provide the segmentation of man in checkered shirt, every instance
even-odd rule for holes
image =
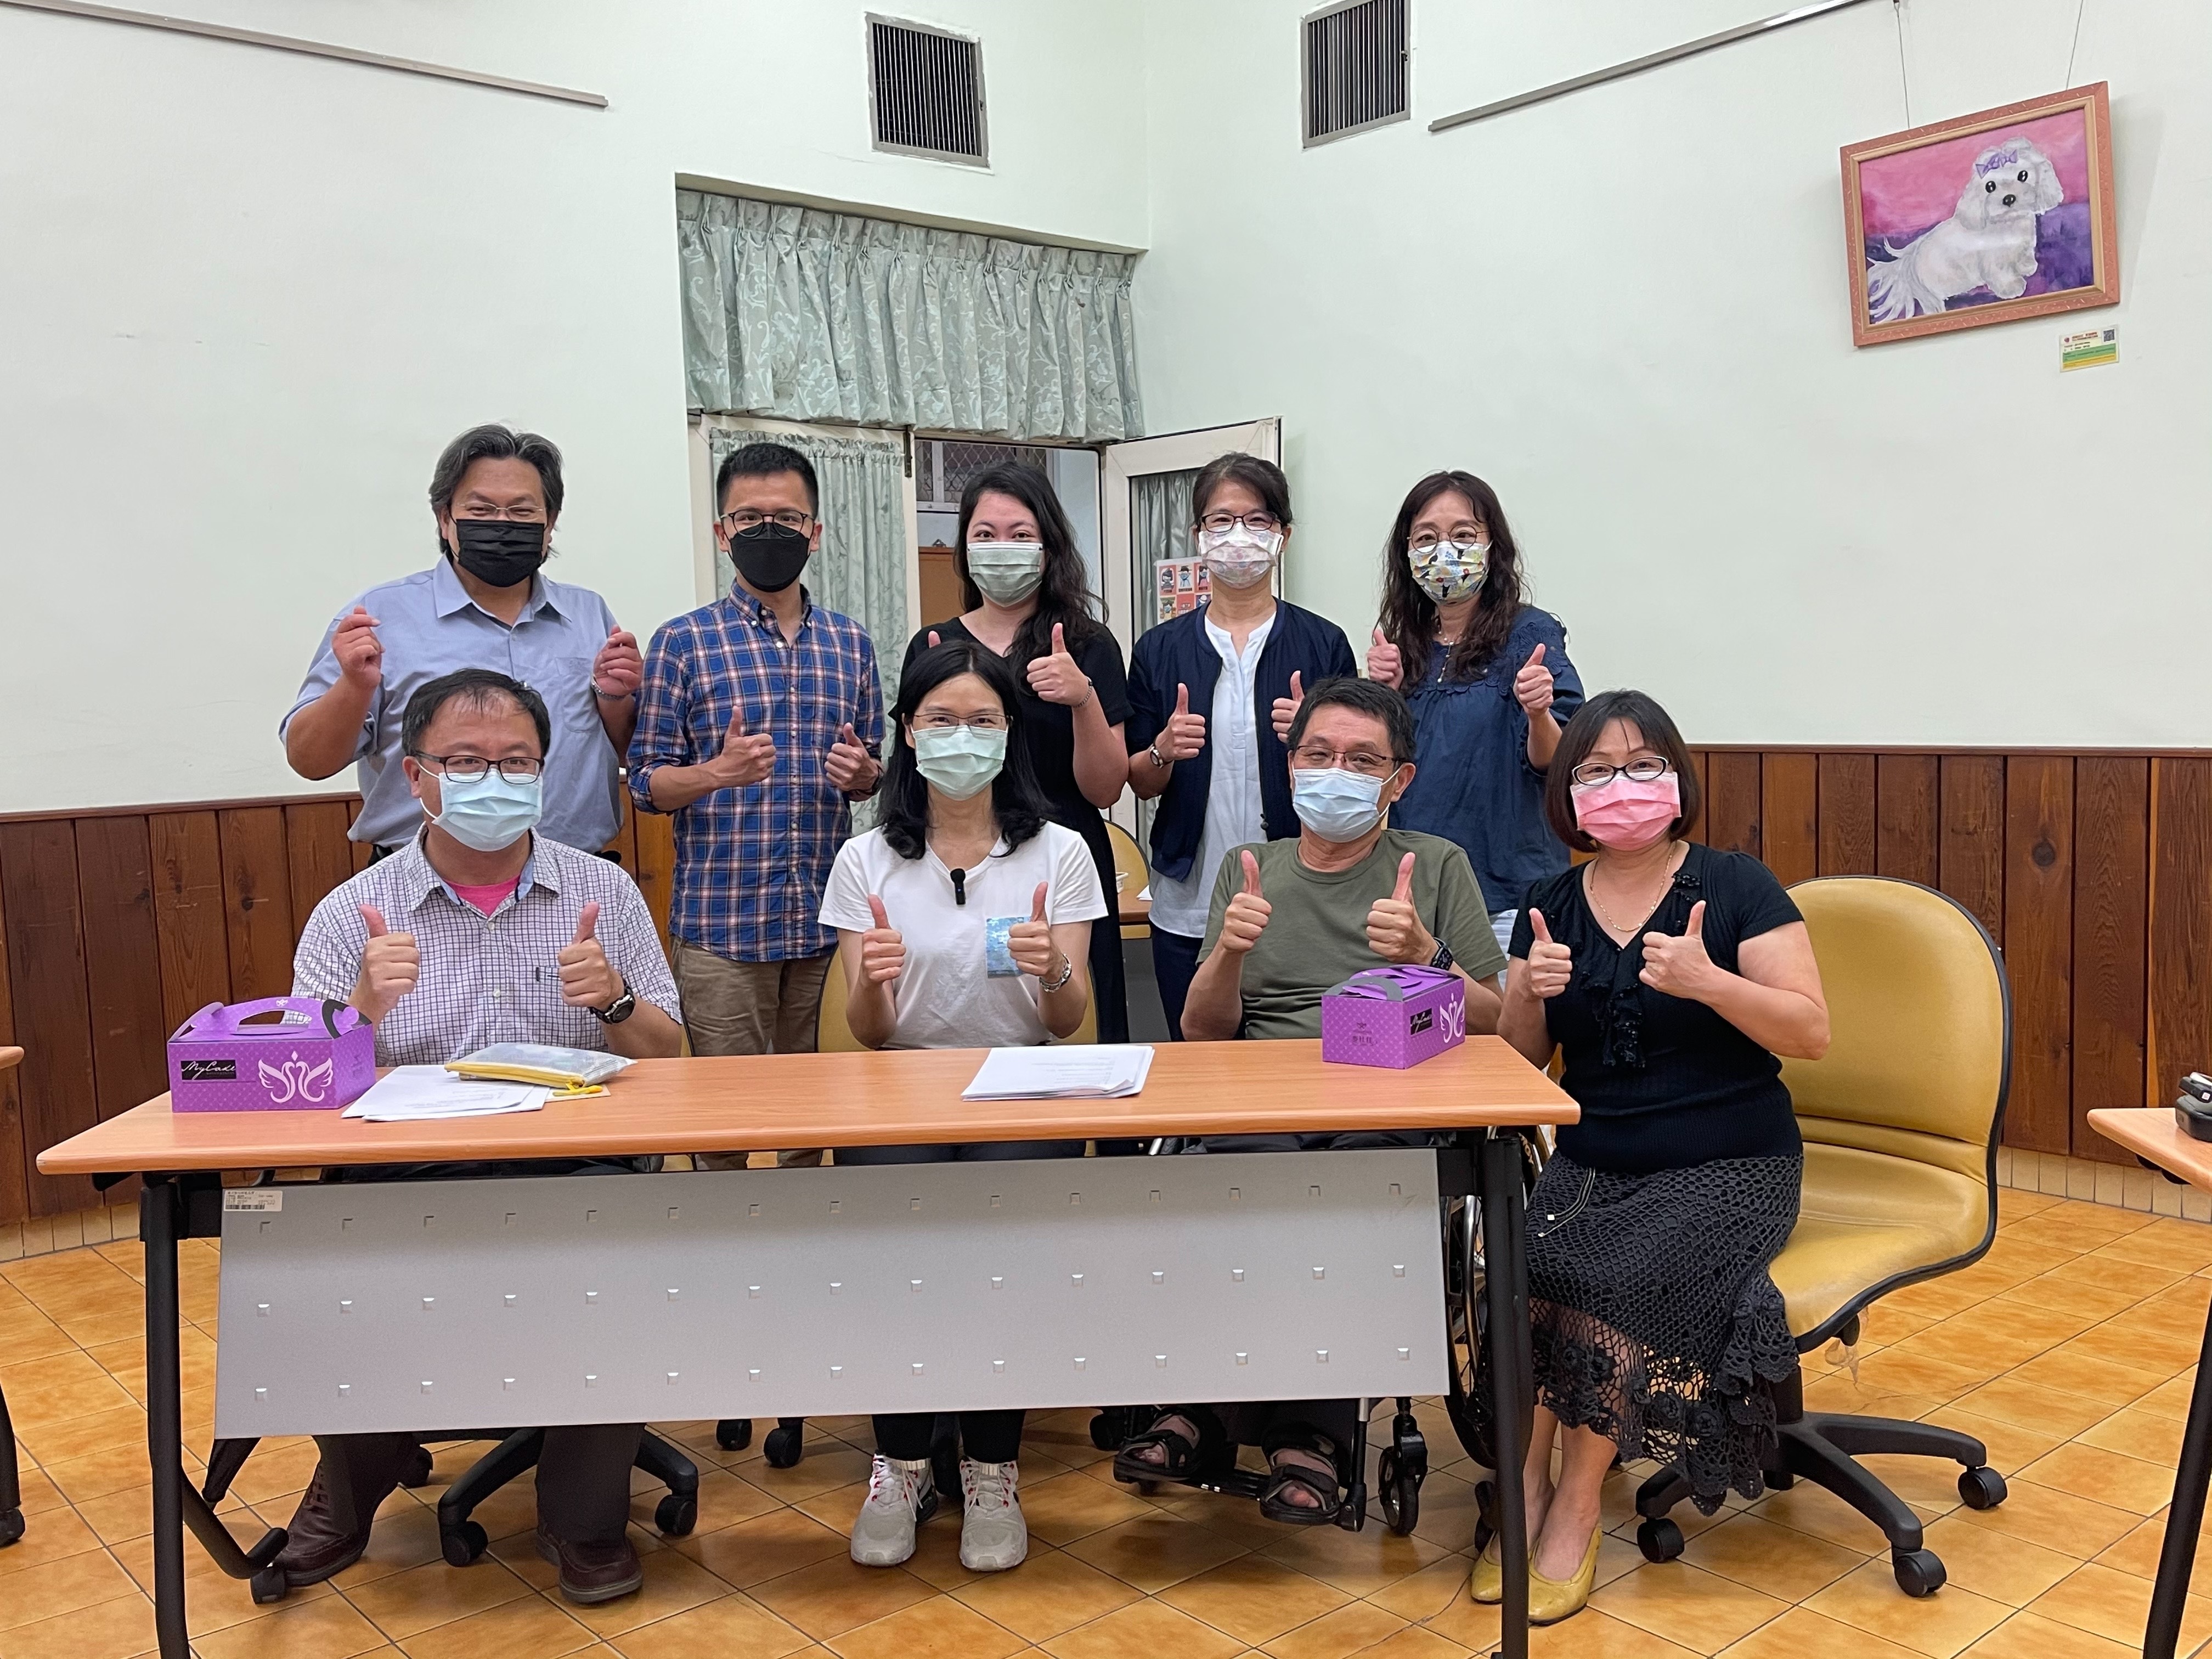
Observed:
[[[335,889],[313,911],[295,954],[294,994],[347,1002],[374,1022],[379,1064],[441,1064],[495,1042],[522,1042],[607,1050],[634,1058],[675,1056],[681,1046],[680,1006],[650,912],[633,881],[617,864],[535,834],[550,721],[544,700],[520,682],[489,670],[465,669],[427,683],[410,697],[401,727],[402,766],[427,823],[414,841]],[[636,1590],[642,1571],[627,1534],[629,1477],[642,1424],[548,1427],[538,1469],[538,1552],[558,1568],[561,1591],[577,1602],[604,1601]],[[356,1560],[366,1548],[375,1510],[416,1455],[414,1437],[393,1432],[326,1437],[325,1454],[343,1459],[349,1503],[340,1505],[320,1465],[289,1528],[289,1539],[277,1562],[295,1588],[325,1580]],[[440,1173],[485,1173],[449,1165]]]

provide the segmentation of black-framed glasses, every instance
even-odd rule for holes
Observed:
[[[1292,753],[1293,764],[1303,769],[1340,767],[1370,778],[1388,777],[1400,764],[1394,757],[1364,747],[1340,752],[1319,743],[1302,743]]]
[[[541,777],[544,763],[541,757],[510,757],[494,762],[483,757],[465,754],[434,756],[411,750],[412,757],[441,777],[460,781],[471,781],[482,779],[495,765],[505,781],[519,783],[533,781]]]
[[[532,523],[543,522],[545,517],[543,508],[532,503],[502,508],[482,502],[460,505],[453,510],[456,519],[476,520],[500,520]]]
[[[1577,787],[1596,787],[1611,782],[1618,776],[1626,776],[1633,781],[1644,782],[1654,781],[1674,769],[1666,760],[1656,756],[1640,756],[1621,766],[1594,762],[1585,762],[1574,768],[1569,775]]]
[[[1007,719],[1000,714],[982,714],[964,719],[943,712],[930,712],[921,714],[912,722],[916,729],[928,731],[949,731],[963,726],[982,732],[1002,732],[1008,729]]]
[[[766,514],[752,509],[738,509],[721,515],[719,520],[727,533],[732,536],[745,533],[771,520],[781,527],[801,533],[809,532],[814,521],[812,514],[788,509]]]
[[[1281,527],[1281,520],[1273,514],[1263,511],[1255,511],[1240,515],[1222,512],[1209,513],[1199,520],[1199,527],[1209,534],[1227,534],[1240,525],[1252,535],[1265,536],[1277,532]]]

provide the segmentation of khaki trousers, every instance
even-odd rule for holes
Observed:
[[[816,1052],[823,987],[836,952],[780,962],[747,963],[732,961],[678,939],[672,963],[691,1051],[695,1055],[740,1055]],[[693,1153],[694,1167],[714,1170],[747,1168],[746,1153]],[[779,1167],[820,1166],[823,1154],[819,1148],[778,1152]]]

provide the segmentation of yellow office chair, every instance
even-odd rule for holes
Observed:
[[[1119,892],[1107,894],[1108,902],[1118,911],[1121,899],[1133,899],[1146,890],[1150,881],[1148,864],[1135,838],[1119,824],[1108,819],[1107,829],[1119,883]],[[1121,927],[1121,933],[1122,939],[1143,939],[1148,936],[1148,927],[1141,924]]]
[[[817,1044],[820,1052],[858,1052],[864,1048],[852,1034],[847,1017],[848,988],[842,959],[833,959],[823,989]],[[1064,1043],[1090,1044],[1097,1042],[1097,1010],[1095,995],[1085,1011],[1083,1022],[1073,1036],[1058,1041]]]
[[[1885,1293],[1971,1266],[1990,1249],[1996,1226],[1996,1156],[2009,1081],[2012,1006],[2000,953],[1973,915],[1947,896],[1903,880],[1848,876],[1808,881],[1790,889],[1811,933],[1831,1013],[1832,1046],[1820,1061],[1788,1060],[1784,1068],[1806,1148],[1800,1220],[1772,1268],[1800,1355],[1837,1338],[1856,1343],[1861,1312]],[[1895,1579],[1908,1595],[1928,1596],[1945,1583],[1944,1564],[1924,1547],[1919,1516],[1855,1459],[1863,1455],[1908,1454],[1956,1459],[1961,1500],[1978,1510],[2002,1503],[2008,1488],[1974,1437],[1929,1424],[1804,1411],[1802,1374],[1774,1389],[1780,1439],[1767,1487],[1785,1489],[1802,1475],[1843,1498],[1880,1527],[1890,1542]],[[1681,1553],[1683,1536],[1666,1512],[1688,1489],[1671,1468],[1650,1479],[1638,1494],[1638,1544],[1648,1559],[1664,1561]]]

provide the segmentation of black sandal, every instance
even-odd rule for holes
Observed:
[[[1279,1437],[1271,1433],[1263,1449],[1269,1461],[1271,1478],[1260,1496],[1259,1507],[1263,1518],[1283,1524],[1308,1527],[1335,1523],[1342,1504],[1341,1483],[1338,1470],[1338,1450],[1330,1437],[1313,1431],[1298,1431]],[[1327,1459],[1331,1466],[1327,1473],[1297,1465],[1277,1465],[1276,1454],[1292,1449]],[[1293,1488],[1303,1490],[1316,1500],[1310,1507],[1291,1502],[1285,1494]]]
[[[1130,1437],[1115,1454],[1112,1473],[1117,1482],[1142,1483],[1185,1480],[1196,1472],[1207,1447],[1209,1425],[1202,1418],[1186,1409],[1161,1412],[1154,1419],[1152,1428]],[[1200,1430],[1198,1441],[1164,1425],[1177,1418],[1191,1423]],[[1133,1455],[1136,1451],[1158,1447],[1164,1453],[1160,1462],[1140,1460]]]

